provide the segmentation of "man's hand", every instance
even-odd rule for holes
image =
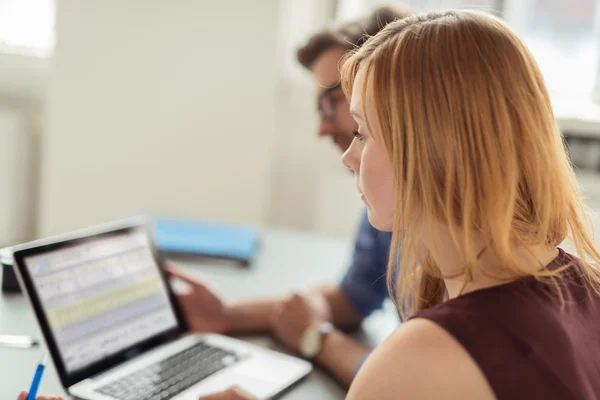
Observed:
[[[38,396],[36,400],[63,400],[63,398],[61,397],[54,397]],[[26,400],[28,395],[27,392],[23,391],[19,394],[17,400]]]
[[[275,335],[287,346],[291,349],[297,352],[299,349],[301,339],[307,328],[313,325],[328,321],[331,321],[331,311],[325,297],[320,292],[311,292],[309,293],[295,293],[288,298],[276,307],[271,319],[272,328]]]
[[[185,318],[191,330],[198,332],[204,332],[225,333],[230,330],[230,320],[226,306],[220,298],[201,282],[191,277],[171,266],[167,266],[167,270],[170,275],[183,281],[190,287],[190,291],[182,294],[176,294]]]
[[[255,400],[255,398],[242,390],[238,388],[233,387],[223,392],[214,394],[208,396],[202,397],[198,400]]]

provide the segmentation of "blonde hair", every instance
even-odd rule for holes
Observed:
[[[580,267],[583,274],[597,292],[600,287],[600,272],[593,263],[600,264],[600,256],[585,225],[589,220],[583,205],[576,180],[555,121],[549,96],[536,62],[521,40],[499,19],[478,11],[446,11],[416,15],[392,22],[358,49],[349,54],[342,67],[342,85],[347,96],[351,95],[355,78],[360,68],[364,68],[363,113],[366,117],[367,83],[370,83],[374,111],[380,132],[374,136],[385,146],[394,170],[397,204],[388,273],[388,285],[392,291],[395,264],[400,266],[396,296],[404,316],[442,302],[445,289],[440,271],[418,233],[417,226],[431,227],[435,221],[447,226],[464,262],[465,284],[472,276],[482,251],[473,246],[473,238],[478,234],[489,240],[487,248],[499,255],[513,275],[554,279],[561,270],[533,269],[531,265],[518,265],[513,246],[558,245],[565,239],[571,240],[582,260]]]

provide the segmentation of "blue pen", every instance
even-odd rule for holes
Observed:
[[[47,353],[44,353],[38,365],[30,388],[28,394],[27,400],[35,400],[37,393],[43,374],[47,360]]]

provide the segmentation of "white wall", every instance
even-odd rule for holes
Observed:
[[[318,138],[315,99],[312,83],[306,77],[305,80],[288,80],[280,85],[278,95],[277,120],[277,163],[273,204],[273,220],[276,225],[348,237],[353,235],[359,213],[362,209],[363,205],[355,189],[354,176],[342,165],[339,150],[327,139]]]
[[[340,236],[352,236],[363,205],[356,193],[353,175],[342,166],[339,150],[328,140],[317,137],[318,124],[315,100],[316,96],[314,83],[310,78],[310,74],[297,63],[295,56],[297,48],[314,32],[332,23],[335,16],[335,0],[282,0],[281,14],[283,66],[276,96],[276,162],[271,220],[275,225],[325,233]]]
[[[39,234],[45,235],[141,211],[265,225],[269,214],[275,134],[273,105],[276,80],[276,42],[278,8],[276,0],[245,1],[155,0],[60,0],[57,11],[57,43],[50,77],[46,131],[43,144]]]
[[[57,12],[57,44],[51,67],[42,160],[39,235],[55,233],[141,211],[196,218],[303,229],[348,236],[353,233],[360,202],[353,192],[353,177],[341,166],[340,155],[332,145],[317,138],[313,86],[306,72],[295,66],[295,49],[312,32],[330,22],[334,12],[333,1],[309,0],[212,1],[186,0],[166,1],[60,0]]]

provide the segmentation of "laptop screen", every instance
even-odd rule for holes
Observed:
[[[178,321],[151,247],[150,239],[143,229],[132,229],[105,236],[94,236],[56,249],[24,257],[24,263],[30,276],[66,370],[71,373],[162,333],[177,327]]]

